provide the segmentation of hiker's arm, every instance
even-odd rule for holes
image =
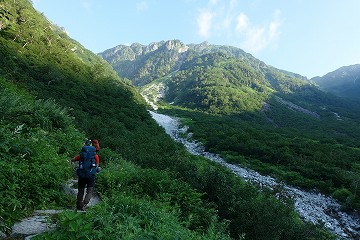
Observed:
[[[95,155],[96,165],[99,166],[100,162],[100,160],[98,154]]]
[[[72,160],[73,162],[81,160],[80,159],[80,155],[75,156],[77,157],[72,158]]]
[[[99,173],[101,171],[101,167],[99,166],[100,162],[100,160],[98,154],[96,154],[95,157],[97,169],[97,173]]]

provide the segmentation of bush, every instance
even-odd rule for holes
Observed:
[[[35,208],[40,208],[54,204],[63,206],[68,204],[68,198],[61,192],[62,184],[71,177],[72,170],[67,161],[69,154],[74,152],[75,147],[83,136],[73,126],[71,118],[67,115],[66,110],[60,107],[52,101],[46,101],[34,100],[28,95],[0,79],[0,108],[4,114],[0,121],[1,125],[0,132],[0,154],[1,158],[0,165],[0,186],[1,190],[0,195],[0,231],[6,232],[10,231],[10,226],[22,217]]]
[[[333,196],[336,200],[337,199],[342,202],[347,202],[353,195],[350,190],[349,190],[346,188],[340,188],[342,189],[338,189],[334,191]]]
[[[107,196],[116,195],[119,193],[130,193],[140,197],[146,196],[149,199],[166,204],[172,207],[174,211],[178,211],[180,220],[191,230],[203,231],[209,228],[217,216],[215,209],[204,203],[202,199],[203,195],[195,190],[187,183],[181,180],[174,178],[167,170],[143,169],[128,163],[120,158],[117,159],[113,157],[111,162],[106,163],[104,170],[99,175],[97,179],[97,188],[102,196]],[[112,152],[107,150],[108,153]]]

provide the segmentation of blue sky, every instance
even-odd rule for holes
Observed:
[[[236,46],[268,64],[277,68],[297,73],[307,77],[322,76],[340,67],[360,63],[360,0],[202,0],[32,0],[34,7],[54,23],[65,28],[69,36],[76,40],[89,50],[98,53],[121,44],[140,43],[144,45],[163,40],[178,39],[187,44],[207,41],[212,44]]]

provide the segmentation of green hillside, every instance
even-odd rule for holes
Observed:
[[[31,214],[34,209],[74,209],[75,200],[63,194],[62,184],[72,177],[72,168],[69,159],[78,153],[85,137],[98,138],[101,144],[100,158],[103,171],[98,175],[97,190],[102,200],[100,204],[88,210],[85,215],[71,211],[60,214],[55,218],[57,229],[53,232],[36,237],[39,239],[240,239],[243,235],[247,239],[332,239],[331,235],[318,226],[303,223],[290,204],[275,199],[271,193],[260,191],[240,180],[227,170],[201,157],[188,154],[182,146],[172,141],[150,116],[146,109],[146,104],[129,81],[118,77],[109,64],[71,39],[57,26],[47,21],[44,16],[33,9],[30,1],[24,0],[9,1],[1,0],[0,5],[0,92],[1,125],[0,160],[0,231],[9,235],[13,223]]]
[[[267,83],[262,75],[255,71],[244,62],[231,57],[223,53],[211,53],[200,56],[184,63],[179,70],[167,83],[168,90],[164,100],[171,102],[175,105],[206,111],[213,113],[227,113],[232,112],[260,110],[263,102],[272,91],[271,85]]]

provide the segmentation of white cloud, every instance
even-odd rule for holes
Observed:
[[[266,48],[276,48],[280,33],[282,23],[280,10],[275,10],[272,18],[265,22],[264,19],[253,19],[253,17],[248,15],[243,11],[239,0],[225,0],[221,1],[215,0],[209,0],[208,5],[205,9],[200,10],[197,18],[198,34],[202,37],[209,41],[216,38],[221,41],[222,39],[226,42],[224,38],[226,38],[232,42],[237,42],[240,47],[249,52],[254,53],[258,52]],[[260,17],[267,17],[265,14]],[[260,24],[255,22],[264,22]]]
[[[274,19],[270,22],[259,26],[251,24],[250,20],[249,20],[245,14],[241,13],[237,20],[236,30],[238,35],[241,40],[241,47],[245,50],[254,53],[258,52],[268,47],[277,47],[276,43],[280,34],[280,28],[282,23],[280,19],[280,11],[276,10],[274,15]]]
[[[275,14],[274,20],[270,23],[269,28],[269,36],[270,40],[277,40],[277,39],[280,34],[280,29],[282,22],[282,20],[280,18],[281,13],[280,10],[276,10],[274,16]]]
[[[147,10],[149,7],[147,2],[145,1],[140,1],[142,2],[137,2],[136,5],[136,9],[141,12]]]
[[[240,14],[237,19],[236,30],[237,32],[241,32],[247,29],[249,24],[249,22],[248,18],[244,13],[240,13]]]
[[[212,27],[212,23],[213,15],[210,11],[202,11],[198,17],[197,21],[198,27],[198,34],[203,37],[208,38],[210,35],[210,31]]]
[[[269,30],[269,40],[275,40],[278,36],[280,33],[279,31],[280,23],[276,21],[274,21],[270,23]]]
[[[266,47],[268,43],[268,40],[266,35],[266,31],[264,27],[255,27],[247,29],[245,38],[243,42],[241,43],[241,47],[248,51],[253,52],[258,52]]]

